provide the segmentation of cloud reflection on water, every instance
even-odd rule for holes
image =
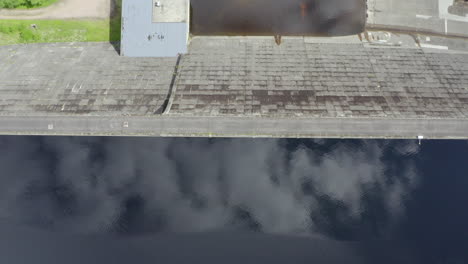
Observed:
[[[282,140],[113,138],[53,137],[0,137],[0,143],[0,218],[46,227],[54,230],[80,233],[115,232],[133,233],[150,232],[208,231],[232,229],[255,230],[271,233],[308,234],[341,237],[330,222],[353,225],[372,214],[375,207],[382,212],[384,220],[377,231],[383,237],[404,211],[404,202],[419,181],[411,157],[419,150],[415,142],[357,141],[319,141],[305,140],[300,143]],[[405,162],[397,165],[385,159],[388,153],[399,158],[405,158]]]

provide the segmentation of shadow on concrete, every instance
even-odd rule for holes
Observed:
[[[309,36],[340,36],[353,35],[363,32],[366,20],[366,6],[365,1],[359,0],[290,0],[286,1],[278,0],[191,0],[193,11],[191,31],[194,35],[233,35],[250,36],[265,35],[270,36],[274,35]]]
[[[110,14],[111,14],[109,20],[109,39],[116,52],[120,54],[120,49],[121,27],[121,14],[122,0],[111,0],[110,3],[110,7],[109,7],[111,11]]]

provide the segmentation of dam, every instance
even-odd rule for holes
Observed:
[[[0,135],[77,135],[219,137],[311,137],[334,138],[468,138],[468,46],[466,21],[445,16],[431,1],[412,0],[411,10],[392,10],[399,0],[393,0],[394,5],[384,6],[388,2],[376,0],[368,3],[368,22],[363,33],[346,36],[321,37],[284,35],[279,46],[274,36],[260,35],[256,36],[194,35],[189,37],[186,52],[172,57],[122,57],[113,43],[65,43],[0,46]],[[422,21],[427,25],[447,24],[447,28],[435,26],[430,29],[418,25]],[[414,14],[413,6],[423,7],[424,14]],[[399,24],[402,16],[407,18],[406,25]]]

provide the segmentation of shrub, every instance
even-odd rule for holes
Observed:
[[[51,0],[0,0],[0,8],[18,8],[20,7],[31,8],[43,6],[43,5],[51,3]]]
[[[32,30],[26,27],[23,27],[19,30],[20,34],[20,41],[24,43],[33,42],[39,40],[40,38],[39,34],[38,34]]]

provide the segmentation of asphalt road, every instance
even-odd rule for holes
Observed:
[[[420,135],[427,139],[468,139],[468,120],[448,119],[391,119],[351,118],[272,118],[250,117],[188,117],[184,116],[124,117],[93,117],[87,116],[25,117],[4,116],[0,118],[0,134],[7,135],[66,135],[119,136],[151,136],[174,137],[274,137],[305,138],[396,138],[415,139]]]

